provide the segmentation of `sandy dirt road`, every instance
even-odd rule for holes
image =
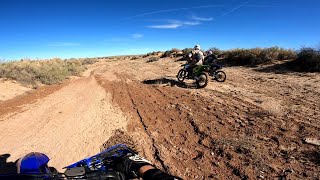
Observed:
[[[90,68],[82,77],[47,91],[43,90],[42,96],[35,93],[0,102],[0,109],[0,154],[11,154],[7,162],[14,161],[29,151],[38,151],[46,153],[51,158],[50,165],[60,170],[64,166],[82,158],[97,153],[102,148],[115,143],[126,143],[132,145],[143,155],[156,164],[159,168],[187,179],[250,179],[263,178],[272,179],[276,178],[307,179],[320,178],[319,146],[309,144],[304,141],[308,137],[320,139],[320,117],[319,74],[311,73],[278,73],[264,71],[268,67],[252,68],[235,67],[225,68],[228,78],[224,84],[211,81],[205,89],[193,89],[191,83],[188,88],[176,82],[175,77],[182,63],[171,59],[162,59],[156,62],[146,63],[146,59],[131,60],[131,58],[121,57],[102,60]],[[37,99],[29,103],[25,100],[22,104],[18,99]],[[10,111],[4,110],[10,106]]]
[[[0,150],[2,154],[10,152],[11,156],[8,160],[15,160],[27,153],[32,151],[43,152],[51,158],[50,165],[60,170],[62,167],[78,160],[82,157],[86,157],[94,154],[100,151],[100,147],[112,134],[115,129],[125,129],[127,124],[127,119],[119,108],[113,107],[109,102],[110,98],[103,88],[98,85],[93,76],[87,76],[69,83],[57,91],[53,92],[47,96],[42,98],[31,104],[24,104],[19,113],[13,115],[9,114],[1,118],[0,123],[1,124],[0,141],[1,146]]]

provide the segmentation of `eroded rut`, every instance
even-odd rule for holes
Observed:
[[[259,177],[274,178],[286,176],[300,179],[304,176],[312,176],[314,171],[319,171],[319,167],[306,163],[301,163],[302,159],[307,160],[302,155],[307,151],[316,151],[316,147],[311,148],[303,143],[301,131],[310,135],[319,130],[313,126],[304,126],[304,129],[289,129],[283,125],[288,120],[283,117],[276,117],[261,108],[240,99],[230,97],[215,91],[211,91],[213,98],[204,97],[199,93],[194,93],[180,88],[151,85],[147,85],[137,81],[122,80],[117,82],[113,81],[108,81],[96,75],[98,82],[109,92],[115,92],[112,99],[122,110],[132,117],[128,134],[135,133],[140,130],[135,128],[139,123],[148,141],[140,141],[139,147],[152,153],[144,154],[165,170],[188,179],[233,179],[237,178],[246,179],[254,179]],[[293,174],[286,175],[288,169],[295,170]],[[296,122],[292,121],[291,128],[300,125]],[[141,137],[132,135],[133,139],[141,139]]]

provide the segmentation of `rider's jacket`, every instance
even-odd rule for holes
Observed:
[[[192,58],[191,63],[193,65],[201,65],[203,64],[204,56],[203,52],[199,50],[194,50],[189,54],[189,58]]]

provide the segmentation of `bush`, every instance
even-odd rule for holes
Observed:
[[[161,57],[161,58],[170,57],[171,55],[171,51],[165,51]]]
[[[212,51],[214,55],[220,56],[222,53],[223,55],[223,51],[218,48],[214,47],[212,48],[211,48],[207,51]]]
[[[193,49],[191,48],[186,48],[182,50],[182,51],[184,55],[185,56],[192,52]]]
[[[248,65],[250,66],[262,64],[269,63],[275,60],[280,60],[293,59],[296,57],[296,53],[293,50],[289,49],[284,49],[277,47],[273,47],[269,48],[262,48],[242,49],[232,49],[234,50],[225,51],[224,54],[226,56],[227,62],[231,65],[240,65],[240,66],[244,65]]]
[[[157,57],[150,57],[148,61],[146,62],[148,63],[157,61],[161,58]]]
[[[56,58],[56,59],[39,61],[27,60],[3,63],[0,64],[0,78],[6,78],[10,79],[15,80],[24,84],[29,84],[34,85],[38,82],[45,84],[49,84],[47,85],[58,83],[62,81],[69,76],[73,75],[77,76],[81,74],[85,69],[81,61],[76,60],[72,61],[68,60],[63,60]]]
[[[175,53],[173,52],[177,53],[182,51],[181,50],[177,48],[172,48],[171,53]]]
[[[297,56],[297,59],[293,62],[294,68],[295,66],[296,70],[310,72],[320,72],[320,52],[313,48],[302,48],[299,52]]]
[[[99,61],[100,60],[89,58],[85,58],[80,60],[83,65],[93,64]]]
[[[297,52],[292,49],[286,49],[280,48],[278,58],[276,59],[281,60],[292,60],[297,58]]]
[[[150,52],[146,54],[143,56],[144,58],[150,56],[162,56],[162,52],[160,51],[152,51],[154,52]]]
[[[161,58],[170,57],[179,57],[184,55],[184,54],[183,50],[182,50],[175,48],[171,48],[173,49],[164,52],[161,56]]]

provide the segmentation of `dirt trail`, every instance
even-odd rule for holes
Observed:
[[[88,76],[70,83],[61,89],[32,104],[24,105],[23,111],[8,118],[4,118],[0,119],[0,125],[1,129],[0,134],[0,154],[11,153],[10,161],[14,161],[26,153],[33,151],[43,152],[51,158],[50,165],[60,170],[65,166],[90,155],[93,155],[100,151],[100,147],[112,134],[116,129],[125,129],[127,123],[127,119],[119,109],[110,104],[110,95],[106,94],[103,88],[98,85],[93,76]]]
[[[16,109],[13,114],[4,116],[0,120],[1,136],[0,144],[7,144],[0,147],[0,154],[9,153],[11,162],[29,151],[43,151],[52,158],[51,165],[60,169],[62,166],[98,152],[100,148],[116,143],[128,143],[135,146],[138,151],[156,164],[159,168],[187,179],[255,179],[260,178],[273,179],[278,178],[305,179],[320,178],[320,147],[304,143],[305,137],[320,138],[320,112],[319,75],[310,73],[304,74],[295,73],[279,74],[263,72],[259,69],[239,68],[225,68],[228,78],[224,84],[210,81],[208,87],[201,89],[186,88],[175,81],[175,75],[183,62],[177,62],[171,59],[164,59],[151,63],[146,63],[146,59],[131,60],[131,58],[123,57],[103,60],[93,66],[91,70],[86,72],[84,77],[69,83],[60,89],[30,104],[25,104],[22,109]]]

